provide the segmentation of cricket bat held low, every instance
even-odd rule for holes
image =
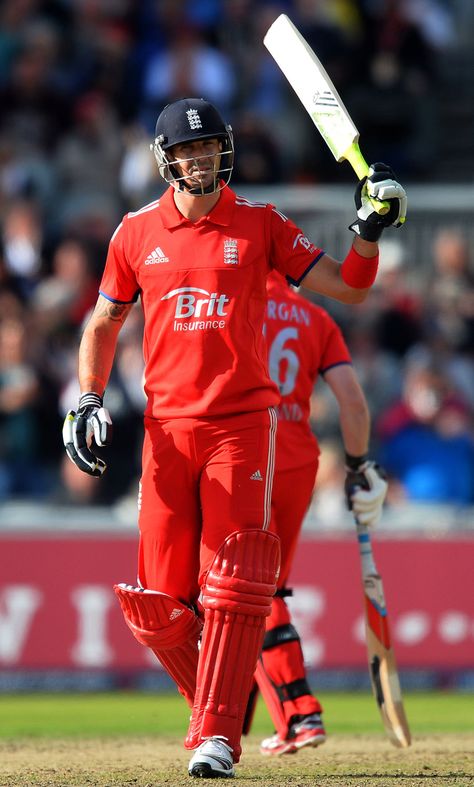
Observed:
[[[388,617],[382,580],[375,565],[370,536],[367,527],[356,523],[359,548],[364,596],[364,614],[369,671],[373,692],[378,705],[384,726],[390,740],[395,746],[403,748],[408,747],[412,741],[404,708],[394,652],[391,641]]]
[[[264,44],[289,82],[338,162],[348,160],[360,180],[367,175],[369,168],[360,150],[359,143],[359,133],[326,71],[316,55],[286,14],[281,14],[269,28],[263,40]],[[374,209],[380,214],[388,213],[389,203],[371,199]]]

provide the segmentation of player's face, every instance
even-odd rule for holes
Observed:
[[[178,144],[170,148],[168,155],[173,161],[174,165],[179,171],[189,189],[205,192],[209,187],[213,185],[219,168],[220,160],[221,144],[217,138],[197,140]]]

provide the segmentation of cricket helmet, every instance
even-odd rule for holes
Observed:
[[[186,190],[194,194],[212,193],[220,190],[229,182],[233,168],[234,154],[233,134],[231,126],[225,123],[217,109],[209,102],[201,98],[182,98],[167,105],[162,111],[157,119],[154,142],[151,146],[157,162],[160,174],[166,182],[171,183],[181,190]],[[204,191],[188,188],[177,167],[179,160],[174,159],[168,152],[174,145],[199,140],[217,138],[221,143],[220,161],[216,170],[214,185]]]

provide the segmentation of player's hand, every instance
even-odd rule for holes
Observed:
[[[365,457],[351,457],[346,454],[346,468],[345,491],[347,506],[353,513],[359,523],[368,527],[372,527],[376,525],[380,518],[384,501],[387,493],[388,486],[385,472],[379,465]]]
[[[365,240],[374,242],[378,241],[384,229],[389,226],[399,227],[406,221],[407,199],[404,188],[397,182],[395,174],[388,165],[381,163],[370,164],[368,176],[359,181],[355,193],[355,202],[357,213],[357,218],[349,228]],[[371,200],[382,201],[388,201],[390,208],[386,214],[380,215],[375,209]]]
[[[67,414],[64,423],[62,433],[64,445],[67,453],[72,462],[82,471],[91,475],[99,477],[103,474],[106,468],[106,463],[92,453],[91,446],[94,441],[97,446],[104,446],[110,443],[112,436],[112,423],[108,410],[103,407],[102,397],[92,391],[81,395],[77,413],[71,409]]]

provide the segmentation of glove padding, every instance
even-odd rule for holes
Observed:
[[[373,461],[365,459],[356,468],[352,464],[346,467],[345,491],[347,506],[353,513],[359,523],[368,527],[372,527],[376,525],[380,518],[388,487],[385,471]]]
[[[397,182],[395,174],[389,166],[382,163],[375,163],[370,166],[368,176],[361,179],[357,185],[354,198],[357,212],[357,219],[349,228],[363,239],[374,242],[378,241],[384,229],[389,226],[399,227],[406,221],[407,203],[406,190]],[[378,201],[388,201],[390,207],[388,212],[382,215],[377,213],[370,199]]]
[[[77,413],[72,410],[67,412],[62,431],[63,441],[67,454],[73,463],[82,471],[93,476],[100,477],[104,472],[107,465],[102,459],[95,456],[90,449],[93,441],[99,446],[104,446],[110,443],[112,436],[112,422],[108,410],[103,407],[102,397],[92,391],[81,395]]]

